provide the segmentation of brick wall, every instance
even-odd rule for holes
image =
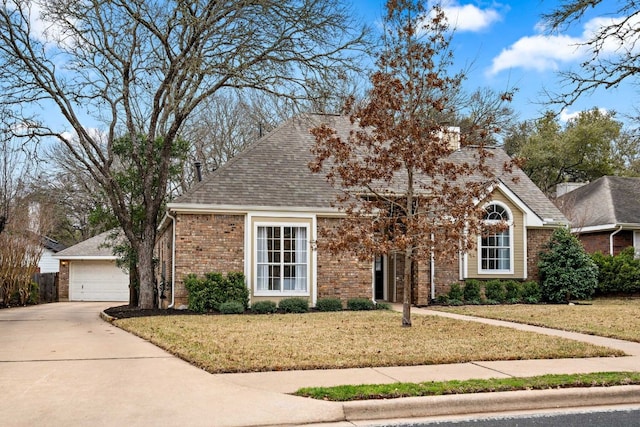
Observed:
[[[318,298],[330,297],[339,298],[344,302],[350,298],[362,297],[363,298],[372,298],[372,261],[361,261],[354,255],[347,253],[342,253],[337,255],[333,255],[326,250],[319,248],[317,252],[317,276]],[[322,236],[322,230],[330,227],[334,227],[340,219],[332,218],[318,218],[318,222],[319,235]]]
[[[59,271],[58,294],[58,301],[64,302],[69,300],[69,260],[61,260],[60,265]]]
[[[609,255],[610,249],[610,236],[615,231],[607,231],[605,232],[601,232],[581,234],[577,235],[584,247],[586,252],[590,253],[601,252],[606,255]],[[633,246],[633,231],[629,230],[624,230],[614,235],[614,255],[619,254],[624,249],[630,246]]]
[[[543,249],[543,248],[549,241],[553,233],[554,229],[528,229],[527,232],[528,239],[527,244],[527,276],[526,280],[533,281],[539,281],[538,265],[539,259],[539,254]]]
[[[183,280],[185,276],[192,273],[200,276],[213,271],[224,274],[237,271],[244,272],[244,215],[195,214],[179,214],[176,218],[176,259],[175,306],[187,305],[187,292],[184,287]],[[167,260],[166,269],[170,269],[170,260]]]

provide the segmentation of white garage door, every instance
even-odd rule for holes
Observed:
[[[74,261],[70,262],[69,280],[70,300],[79,301],[128,301],[129,297],[129,277],[119,268],[115,266],[115,261],[106,260],[96,261]]]

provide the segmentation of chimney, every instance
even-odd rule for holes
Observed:
[[[199,161],[195,161],[194,164],[196,171],[197,181],[200,182],[202,181],[201,162]]]

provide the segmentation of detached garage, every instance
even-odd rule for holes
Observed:
[[[110,237],[113,232],[106,232],[56,253],[55,258],[60,260],[59,301],[118,301],[127,302],[129,298],[129,275],[116,266],[116,257],[112,254]]]

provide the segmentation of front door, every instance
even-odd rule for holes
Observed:
[[[376,300],[384,300],[384,256],[380,255],[381,256],[376,256],[374,264],[374,278],[375,290],[374,295]]]

